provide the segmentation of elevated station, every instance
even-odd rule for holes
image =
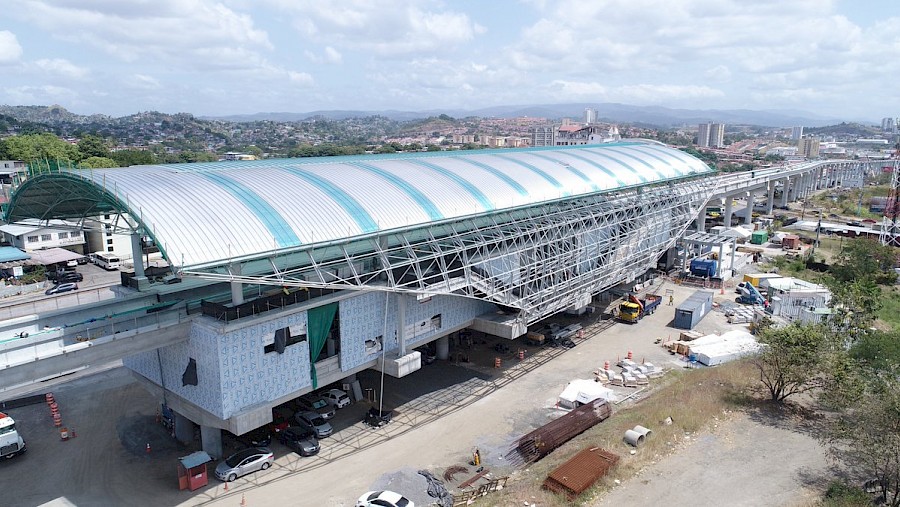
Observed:
[[[0,324],[0,336],[19,332],[19,339],[2,342],[7,364],[0,377],[9,384],[78,368],[111,357],[98,351],[111,346],[137,378],[176,411],[179,435],[193,435],[194,424],[200,425],[204,448],[214,456],[221,455],[220,428],[240,434],[272,421],[272,407],[335,381],[354,387],[356,372],[373,367],[399,378],[421,367],[418,347],[435,341],[438,357],[447,358],[450,334],[469,328],[512,339],[525,333],[528,325],[561,311],[586,307],[597,293],[644,274],[696,221],[713,195],[733,197],[783,181],[790,199],[829,179],[841,163],[782,168],[722,178],[697,158],[654,142],[630,141],[584,146],[146,166],[100,170],[53,169],[33,174],[12,196],[7,221],[65,219],[89,227],[98,215],[132,238],[135,266],[116,289],[116,299],[68,312],[29,315]],[[155,245],[170,265],[169,273],[153,273],[141,264],[145,246]]]

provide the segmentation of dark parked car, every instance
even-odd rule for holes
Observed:
[[[331,419],[335,414],[335,408],[328,401],[321,397],[313,395],[308,395],[297,398],[296,403],[299,409],[306,411],[313,411],[319,414],[325,419]]]
[[[244,434],[238,438],[247,445],[253,447],[268,447],[271,443],[272,439],[272,435],[268,428],[262,427]]]
[[[298,425],[305,428],[313,430],[318,438],[322,438],[330,436],[333,432],[333,427],[321,417],[318,413],[310,411],[300,411],[295,415],[295,419]]]
[[[302,456],[313,456],[319,452],[320,446],[313,430],[304,427],[292,426],[287,428],[279,433],[279,441],[292,450]]]
[[[78,286],[74,283],[61,283],[45,291],[45,295],[50,295],[62,293],[77,290]]]
[[[58,277],[58,283],[70,283],[79,282],[83,281],[83,274],[76,272],[67,272],[62,275]]]

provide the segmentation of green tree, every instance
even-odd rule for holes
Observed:
[[[791,396],[809,391],[823,385],[823,373],[828,365],[828,352],[831,348],[829,337],[820,326],[795,323],[782,328],[765,327],[759,331],[759,341],[764,344],[764,349],[751,360],[759,372],[761,381],[767,390],[772,401],[782,403]]]
[[[117,162],[118,166],[122,167],[126,167],[134,165],[149,165],[155,163],[155,158],[152,152],[141,150],[122,150],[111,153],[110,157]]]
[[[859,238],[844,242],[844,246],[828,270],[837,282],[848,282],[865,278],[870,279],[878,284],[893,284],[898,277],[892,268],[897,264],[897,252],[893,247],[884,245],[873,239]]]
[[[77,148],[52,134],[44,133],[13,136],[3,140],[4,150],[10,159],[21,160],[29,163],[44,159],[49,160],[74,161],[81,158]]]
[[[119,167],[119,164],[113,159],[106,157],[91,156],[81,161],[78,165],[79,168],[95,169],[106,168],[112,168]]]
[[[109,157],[110,153],[105,141],[100,137],[93,135],[86,135],[77,143],[78,150],[84,159],[92,157]]]

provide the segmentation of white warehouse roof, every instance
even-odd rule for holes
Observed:
[[[635,141],[596,145],[497,150],[217,162],[86,170],[66,170],[32,177],[18,189],[9,206],[7,220],[90,217],[115,209],[124,211],[143,224],[171,264],[182,267],[208,265],[231,258],[253,256],[284,249],[540,203],[563,198],[651,184],[712,172],[705,163],[683,152],[652,142]]]

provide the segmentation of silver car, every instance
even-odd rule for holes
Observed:
[[[242,450],[230,456],[216,467],[215,472],[216,477],[223,481],[231,482],[244,475],[260,470],[265,470],[272,466],[274,462],[274,454],[268,448],[262,447],[255,447]]]
[[[321,417],[318,413],[310,411],[301,411],[295,414],[295,420],[301,427],[305,427],[313,430],[318,438],[322,438],[330,436],[333,432],[333,427]]]

